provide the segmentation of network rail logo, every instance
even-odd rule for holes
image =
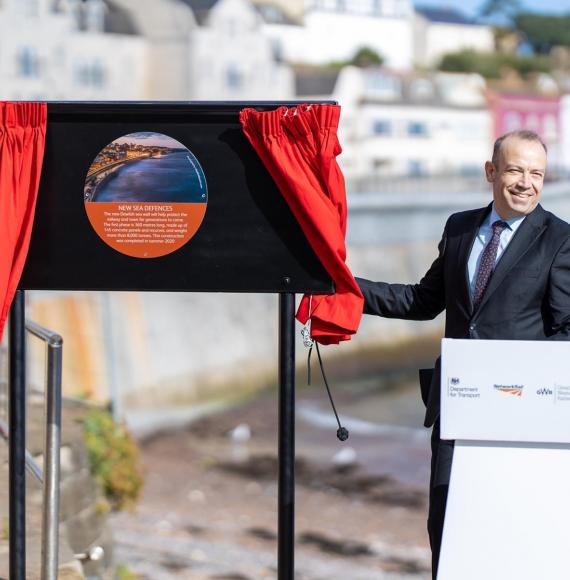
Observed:
[[[499,385],[495,384],[494,387],[495,390],[504,393],[509,394],[513,396],[521,397],[523,393],[524,385]]]

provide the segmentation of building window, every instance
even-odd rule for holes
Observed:
[[[522,128],[521,115],[517,112],[513,111],[509,111],[505,116],[505,132],[509,132],[518,130]]]
[[[386,120],[376,120],[373,124],[373,133],[376,135],[387,136],[391,135],[392,131],[391,123]]]
[[[399,78],[387,74],[379,71],[377,72],[371,71],[365,75],[365,88],[368,93],[380,96],[384,96],[392,98],[396,98],[400,96],[401,92],[401,82]]]
[[[101,88],[105,86],[106,80],[106,71],[101,61],[97,60],[96,61],[86,62],[82,62],[77,65],[75,71],[75,76],[76,84],[86,87]]]
[[[416,137],[428,137],[428,131],[426,123],[413,121],[408,124],[408,135]]]
[[[36,49],[32,47],[22,47],[17,54],[17,70],[19,76],[29,78],[37,78],[40,74],[40,69],[39,60]]]
[[[21,13],[22,14],[27,17],[35,17],[39,15],[39,0],[18,0],[16,3]]]
[[[243,73],[236,64],[230,64],[226,71],[226,84],[229,89],[234,90],[238,90],[242,88],[243,84]]]
[[[425,176],[427,173],[425,162],[418,160],[409,160],[408,165],[408,172],[409,176],[414,177],[418,177]]]
[[[413,100],[426,100],[430,99],[434,97],[434,87],[432,83],[427,79],[417,79],[410,84],[410,95]]]
[[[544,118],[544,124],[543,137],[548,141],[553,141],[557,140],[558,136],[558,132],[557,121],[556,116],[552,114],[547,114]]]
[[[540,120],[537,114],[533,113],[532,113],[527,116],[526,123],[526,129],[534,132],[539,133],[540,131]]]

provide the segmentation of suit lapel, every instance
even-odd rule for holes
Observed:
[[[466,307],[470,314],[473,309],[469,285],[470,287],[468,267],[468,263],[475,239],[477,235],[479,228],[489,213],[492,203],[478,211],[469,227],[467,227],[459,239],[458,252],[458,272],[463,274],[460,285],[461,301]]]
[[[536,209],[530,214],[525,219],[516,231],[496,266],[480,304],[477,313],[479,313],[494,292],[504,279],[509,272],[520,260],[539,238],[546,228],[544,221],[544,211],[539,204]]]

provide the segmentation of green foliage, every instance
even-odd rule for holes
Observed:
[[[373,49],[368,47],[360,47],[356,52],[349,63],[359,67],[378,66],[382,65],[384,61],[383,57],[379,54]]]
[[[138,465],[138,449],[134,440],[124,427],[115,423],[109,411],[95,409],[90,411],[83,419],[84,435],[90,463],[91,473],[101,485],[108,501],[113,509],[120,510],[133,507],[139,497],[143,483],[142,473]]]
[[[521,4],[520,0],[485,0],[485,1],[479,11],[480,16],[488,18],[491,17],[501,17],[508,21],[512,20],[520,10]]]
[[[526,12],[517,14],[514,19],[515,26],[525,37],[536,53],[543,54],[548,54],[554,46],[570,46],[570,14],[566,16],[543,15]]]
[[[457,52],[445,54],[438,66],[439,70],[450,72],[468,72],[478,73],[486,78],[493,79],[501,78],[502,73],[506,68],[510,68],[514,70],[520,75],[524,77],[533,72],[549,72],[550,69],[548,60],[545,56],[534,55],[526,56],[514,54],[492,53],[477,52],[469,49]]]
[[[381,66],[384,62],[384,58],[372,48],[368,47],[360,47],[354,54],[350,60],[332,61],[327,64],[327,68],[340,69],[346,66],[351,65],[363,68],[370,66]]]
[[[141,577],[138,574],[134,573],[129,569],[127,565],[123,564],[119,564],[116,568],[115,575],[116,580],[137,580]]]

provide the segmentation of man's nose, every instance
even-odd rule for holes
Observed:
[[[528,189],[530,188],[532,184],[530,172],[523,172],[520,178],[518,185],[523,189]]]

